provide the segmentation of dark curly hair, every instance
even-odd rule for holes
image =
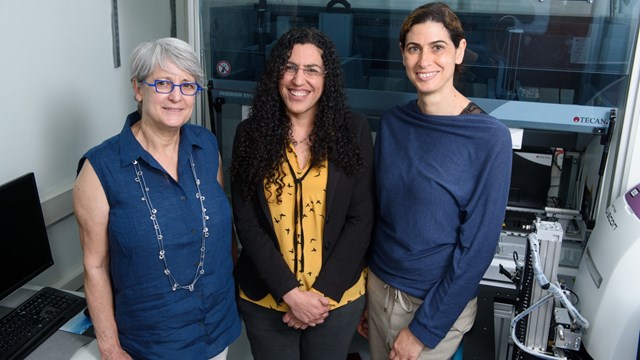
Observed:
[[[242,136],[236,136],[231,167],[231,179],[234,184],[239,185],[245,198],[250,199],[257,183],[266,182],[267,190],[275,187],[276,199],[280,200],[284,184],[282,180],[284,174],[281,169],[291,129],[291,123],[286,112],[285,104],[279,93],[279,82],[284,74],[284,67],[288,63],[294,44],[312,44],[321,50],[321,56],[326,73],[324,77],[324,90],[319,99],[313,129],[309,136],[311,157],[310,166],[317,167],[326,159],[349,175],[357,173],[363,166],[363,159],[350,120],[350,112],[347,106],[343,72],[339,55],[333,43],[325,34],[314,28],[293,28],[280,37],[273,48],[255,90],[253,102],[248,119],[241,122],[237,131],[242,131]]]

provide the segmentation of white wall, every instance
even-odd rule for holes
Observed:
[[[630,87],[625,122],[628,128],[629,136],[626,149],[627,152],[624,165],[624,171],[622,177],[624,183],[619,195],[623,194],[632,187],[640,184],[640,86],[640,46],[636,45],[635,54],[631,76]],[[640,38],[640,29],[638,34],[636,34],[636,39]],[[640,9],[640,5],[636,9],[636,15]]]
[[[628,117],[633,121],[630,133],[631,133],[628,150],[629,158],[627,164],[625,182],[620,195],[624,193],[628,190],[637,185],[640,184],[640,144],[637,139],[640,139],[640,91],[636,97],[635,105],[632,109],[634,110],[633,115]]]
[[[0,80],[0,116],[2,127],[0,134],[0,184],[31,171],[35,172],[47,222],[55,265],[33,281],[37,285],[63,286],[81,273],[81,255],[75,219],[70,215],[70,189],[75,177],[77,161],[85,151],[107,138],[119,132],[128,113],[136,108],[129,82],[128,60],[132,49],[140,42],[171,35],[170,0],[150,0],[118,1],[120,39],[121,67],[114,68],[112,52],[111,0],[70,0],[60,1],[40,0],[20,1],[0,0]],[[183,35],[184,20],[179,18],[178,36]],[[178,1],[178,7],[184,7],[184,1]]]

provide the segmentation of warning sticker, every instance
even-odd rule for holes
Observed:
[[[216,67],[218,75],[225,77],[230,75],[231,73],[231,66],[229,62],[224,60],[218,62]]]

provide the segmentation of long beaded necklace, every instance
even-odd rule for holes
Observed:
[[[163,243],[163,236],[157,218],[157,209],[154,208],[149,197],[149,189],[146,184],[141,168],[137,160],[132,161],[136,174],[135,181],[139,184],[143,195],[141,199],[146,203],[155,232],[159,248],[159,259],[163,261],[164,273],[168,278],[171,284],[171,288],[174,292],[178,289],[186,289],[192,292],[196,283],[204,273],[204,263],[206,239],[209,235],[207,224],[209,218],[206,214],[206,209],[204,205],[205,198],[202,194],[200,188],[200,181],[197,176],[194,161],[190,154],[189,159],[193,176],[197,190],[196,197],[200,202],[202,218],[202,229],[200,253],[200,257],[193,281],[187,285],[181,285],[178,283],[169,269],[166,258],[166,255]]]

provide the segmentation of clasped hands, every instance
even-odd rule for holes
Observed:
[[[290,327],[297,329],[303,330],[310,326],[313,327],[324,322],[324,320],[329,314],[329,299],[317,293],[310,291],[305,291],[295,288],[284,295],[283,299],[290,309],[283,315],[282,320]]]

